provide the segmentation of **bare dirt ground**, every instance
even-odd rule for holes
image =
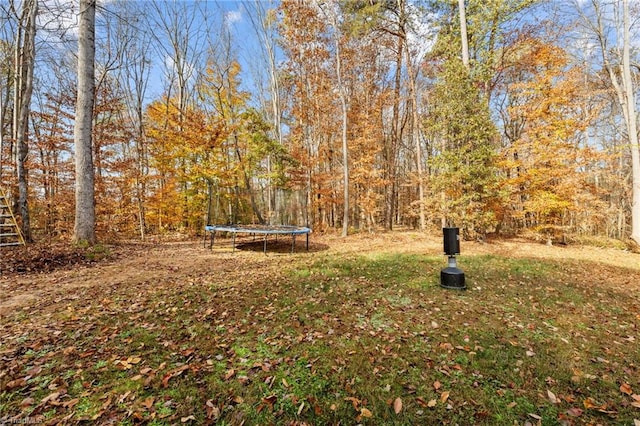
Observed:
[[[72,295],[75,289],[90,287],[114,287],[183,279],[203,275],[222,280],[240,277],[245,273],[264,274],[295,258],[313,259],[320,253],[343,254],[363,254],[377,252],[415,253],[436,256],[442,254],[442,241],[440,236],[408,231],[371,234],[358,234],[344,238],[334,235],[311,235],[309,251],[305,251],[304,242],[298,240],[295,253],[289,253],[290,242],[269,242],[267,255],[263,254],[261,241],[248,243],[232,252],[229,242],[217,243],[213,250],[203,247],[202,241],[126,244],[110,246],[106,254],[96,254],[62,245],[37,244],[24,248],[5,248],[0,251],[0,317],[11,311],[46,306]],[[523,240],[498,240],[485,243],[463,241],[460,262],[464,263],[464,256],[496,255],[509,257],[560,260],[570,259],[584,264],[585,272],[597,278],[601,272],[609,285],[631,291],[640,290],[640,283],[634,278],[640,270],[640,255],[622,250],[581,246],[551,246]],[[621,274],[611,274],[619,267]]]

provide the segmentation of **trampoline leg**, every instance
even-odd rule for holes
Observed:
[[[295,240],[296,236],[295,234],[292,234],[292,242],[291,253],[294,253],[295,244]]]
[[[264,237],[264,241],[263,254],[267,255],[266,254],[267,240],[267,234],[265,234]]]
[[[308,252],[309,248],[309,235],[310,234],[306,233],[306,249]]]
[[[234,231],[233,233],[232,246],[233,244],[232,252],[235,253],[235,248],[236,234]]]
[[[214,244],[215,236],[215,232],[217,231],[212,231],[211,236],[210,244],[209,248],[212,249]]]

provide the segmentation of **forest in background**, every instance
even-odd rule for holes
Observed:
[[[409,0],[237,1],[248,31],[260,44],[247,61],[241,48],[244,35],[235,31],[229,14],[213,2],[113,1],[98,2],[96,41],[96,85],[93,116],[96,228],[100,239],[140,238],[168,232],[201,233],[206,223],[257,223],[309,225],[317,232],[332,229],[373,231],[403,226],[419,229],[459,226],[465,238],[481,238],[489,233],[514,234],[529,231],[550,238],[567,235],[602,236],[621,239],[639,235],[640,217],[633,221],[638,194],[637,140],[638,34],[628,16],[640,16],[640,3],[615,0],[546,1],[524,0],[413,1]],[[77,38],[69,23],[78,12],[62,1],[4,0],[0,4],[0,186],[11,193],[24,233],[30,238],[68,238],[74,228],[74,122],[77,84],[76,69]],[[24,103],[29,63],[34,71],[27,116]],[[157,97],[151,87],[162,87]]]

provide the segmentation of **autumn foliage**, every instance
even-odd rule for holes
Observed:
[[[370,231],[397,227],[436,228],[445,225],[460,226],[466,238],[481,238],[491,233],[514,234],[531,231],[546,238],[579,234],[623,238],[630,230],[631,182],[627,172],[630,159],[608,84],[604,84],[597,68],[576,60],[568,43],[557,34],[572,30],[571,22],[517,24],[526,13],[545,14],[531,1],[486,4],[475,0],[467,2],[470,65],[461,63],[458,13],[453,4],[436,3],[420,8],[407,0],[392,2],[312,2],[284,1],[272,9],[252,8],[254,29],[271,51],[271,69],[260,76],[251,69],[263,59],[256,55],[252,66],[233,49],[233,34],[223,25],[218,34],[200,32],[198,9],[168,10],[145,23],[147,30],[167,39],[163,76],[149,76],[149,38],[132,36],[124,22],[105,27],[107,42],[99,48],[94,133],[96,227],[101,238],[116,239],[167,233],[199,234],[208,223],[289,223],[309,226],[319,231],[342,228]],[[55,77],[38,79],[28,134],[29,209],[35,237],[68,238],[73,228],[73,158],[74,82],[61,71],[72,66],[71,62],[61,58],[50,66]],[[13,68],[1,67],[3,102],[0,183],[18,198],[16,139],[11,119]],[[11,38],[0,35],[2,58],[11,58]],[[163,89],[152,94],[144,89],[156,78]]]

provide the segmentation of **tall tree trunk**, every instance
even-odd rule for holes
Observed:
[[[385,176],[388,182],[386,186],[385,209],[385,228],[392,231],[394,223],[396,210],[398,192],[397,187],[397,162],[398,150],[402,136],[402,127],[400,123],[400,109],[401,95],[403,51],[405,42],[405,38],[401,35],[398,39],[396,58],[395,80],[394,84],[392,118],[390,139],[385,148],[385,160],[387,172]],[[399,24],[399,34],[405,34],[404,17],[401,17]]]
[[[469,52],[467,32],[466,17],[465,4],[465,0],[458,0],[459,6],[459,14],[461,34],[462,58],[463,63],[465,67],[469,70]]]
[[[349,200],[349,171],[348,134],[348,113],[347,90],[343,81],[342,68],[342,52],[340,39],[342,35],[337,17],[334,11],[323,11],[329,20],[333,30],[335,49],[335,61],[336,67],[335,71],[336,83],[336,91],[341,105],[342,119],[342,161],[343,183],[343,207],[342,236],[346,237],[348,233],[350,213]]]
[[[26,242],[32,242],[28,202],[28,171],[26,164],[28,149],[28,126],[33,84],[33,78],[35,59],[35,43],[37,6],[37,0],[29,0],[24,2],[22,16],[18,31],[24,31],[23,36],[18,38],[22,40],[22,45],[16,45],[17,54],[16,75],[20,82],[18,86],[19,94],[19,107],[16,124],[17,166],[18,188],[18,209],[21,220],[21,228],[23,236]]]
[[[137,39],[135,44],[127,50],[127,66],[123,67],[121,78],[124,82],[126,93],[125,99],[127,103],[131,121],[135,124],[134,153],[136,165],[134,173],[134,187],[138,218],[138,227],[141,240],[145,240],[146,234],[146,177],[148,173],[148,162],[145,135],[144,108],[144,100],[150,73],[148,58],[149,40],[145,37]]]
[[[138,118],[135,145],[135,157],[136,161],[135,180],[135,193],[138,216],[138,224],[141,241],[144,241],[146,236],[146,207],[145,203],[146,195],[146,177],[148,173],[146,165],[147,163],[144,136],[144,129],[142,107],[140,102],[136,114]]]
[[[262,46],[264,50],[264,58],[268,65],[270,99],[272,114],[272,121],[274,134],[280,145],[283,145],[284,141],[282,133],[282,112],[278,72],[278,65],[276,61],[275,42],[272,29],[273,25],[272,21],[268,15],[269,11],[265,11],[264,4],[270,5],[262,0],[254,0],[251,7],[247,2],[245,5],[249,13],[249,17],[257,34],[262,41]],[[278,220],[276,216],[278,211],[277,200],[277,189],[273,189],[272,176],[272,160],[270,154],[267,158],[268,177],[267,182],[267,222],[271,223],[274,218]]]
[[[7,105],[6,105],[4,92],[3,91],[4,88],[0,88],[0,180],[1,182],[4,172],[5,162],[4,158],[5,144],[4,132],[3,131],[5,127],[5,119],[6,115],[5,113]],[[8,95],[9,89],[7,84],[7,95]],[[6,96],[7,100],[10,96]]]
[[[77,243],[85,242],[91,244],[95,244],[94,169],[92,151],[92,120],[94,103],[95,79],[94,63],[95,59],[95,14],[96,0],[80,0],[80,19],[78,49],[78,85],[74,131],[76,180],[75,191],[76,202],[74,234],[73,241]]]
[[[343,173],[343,201],[344,207],[342,229],[342,236],[346,237],[348,233],[349,223],[349,170],[348,157],[349,159],[348,147],[347,128],[348,124],[346,92],[342,79],[342,67],[340,43],[339,36],[336,34],[336,72],[338,88],[338,93],[341,105],[342,113],[342,151]],[[336,30],[337,32],[337,22],[334,22]]]
[[[601,8],[599,0],[592,0],[592,4],[595,11],[596,24],[590,24],[595,32],[599,42],[604,66],[613,87],[622,110],[629,139],[629,146],[631,151],[632,167],[631,229],[631,238],[640,244],[640,149],[638,144],[637,121],[635,107],[635,100],[630,69],[630,55],[629,12],[628,0],[622,0],[623,9],[622,38],[622,59],[619,70],[615,70],[613,65],[609,59],[610,50],[604,25],[605,13]],[[619,75],[622,77],[619,82]]]
[[[631,237],[636,243],[640,244],[640,150],[638,138],[637,121],[635,107],[635,100],[633,84],[630,70],[631,66],[630,57],[630,31],[629,0],[623,0],[623,40],[622,81],[624,89],[626,101],[626,116],[632,160],[632,176]]]
[[[426,227],[426,218],[424,202],[424,182],[422,162],[422,152],[420,140],[420,118],[418,108],[418,96],[416,86],[417,71],[412,65],[409,48],[407,50],[407,68],[412,106],[412,137],[414,141],[414,145],[416,150],[417,177],[418,181],[419,211],[420,230],[424,230]]]
[[[422,151],[420,141],[420,118],[418,108],[418,94],[416,86],[416,82],[419,70],[413,65],[411,51],[408,45],[405,50],[407,75],[409,84],[409,90],[412,107],[412,127],[411,136],[416,152],[416,160],[418,187],[419,207],[419,225],[421,230],[426,229],[426,217],[424,201],[424,181],[422,159]],[[404,30],[406,17],[405,0],[398,0],[398,8],[400,15],[401,33],[404,34]],[[406,43],[406,36],[399,38],[404,43]]]
[[[343,172],[343,188],[344,206],[342,230],[342,236],[346,237],[348,233],[349,221],[349,170],[348,157],[349,159],[348,151],[347,128],[348,121],[347,120],[347,103],[342,88],[341,91],[340,99],[342,107],[342,150]]]

